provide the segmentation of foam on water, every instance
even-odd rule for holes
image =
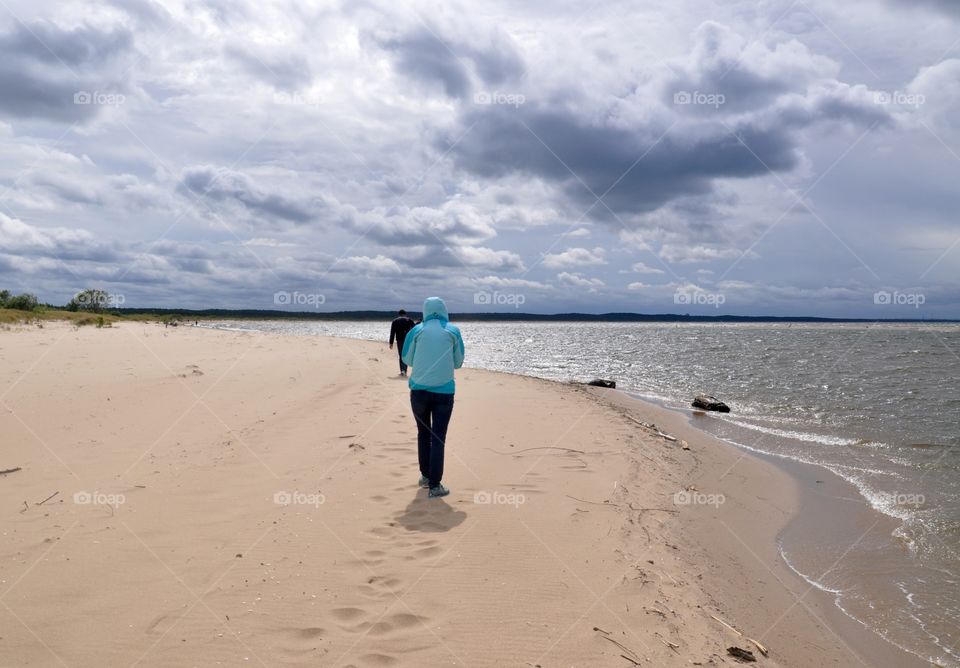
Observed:
[[[721,417],[731,423],[742,427],[763,433],[796,440],[812,443],[816,443],[829,446],[848,445],[857,445],[861,439],[836,436],[800,431],[787,430],[764,426],[729,418]]]

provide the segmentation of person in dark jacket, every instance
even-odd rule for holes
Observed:
[[[389,339],[389,345],[391,349],[396,339],[401,376],[406,376],[408,366],[403,359],[402,353],[406,336],[414,326],[413,320],[408,317],[404,309],[400,309],[398,313],[398,317],[392,321]]]

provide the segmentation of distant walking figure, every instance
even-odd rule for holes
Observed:
[[[404,346],[405,339],[408,333],[414,326],[413,320],[408,317],[404,309],[400,309],[398,313],[398,317],[392,321],[389,339],[389,347],[392,348],[396,338],[401,377],[407,375],[407,366],[404,362],[402,354]]]
[[[407,336],[402,351],[402,361],[413,367],[408,383],[411,390],[411,405],[418,429],[418,456],[421,475],[419,485],[429,488],[429,497],[440,497],[449,494],[449,490],[441,484],[443,474],[445,439],[453,408],[455,391],[454,370],[462,367],[464,356],[464,344],[459,329],[450,323],[445,303],[439,297],[430,297],[424,301],[422,323],[415,325]]]

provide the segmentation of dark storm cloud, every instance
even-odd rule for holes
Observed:
[[[697,139],[670,135],[660,138],[666,129],[656,131],[595,125],[569,111],[531,108],[518,111],[504,107],[488,107],[467,111],[461,123],[474,129],[453,148],[457,164],[471,172],[488,177],[500,177],[515,172],[541,177],[563,184],[569,194],[588,204],[607,191],[603,199],[612,210],[639,213],[653,210],[678,197],[702,194],[710,190],[710,179],[722,177],[747,177],[791,169],[797,162],[796,148],[787,128],[765,128],[746,125],[735,129],[736,135],[728,131]],[[605,209],[599,204],[594,214],[602,215]]]
[[[464,97],[470,89],[469,73],[463,62],[454,55],[446,44],[433,34],[425,30],[420,30],[414,33],[384,40],[380,46],[396,54],[395,67],[400,73],[417,80],[441,84],[445,93],[452,97]]]
[[[450,152],[456,164],[471,174],[500,179],[515,173],[555,182],[585,208],[602,196],[604,201],[590,211],[594,218],[610,217],[610,212],[635,214],[651,212],[677,199],[710,194],[717,179],[744,179],[795,169],[801,154],[801,131],[821,122],[843,122],[863,126],[891,121],[888,111],[876,103],[865,87],[851,87],[829,77],[829,63],[814,57],[796,41],[782,48],[745,50],[739,37],[720,25],[704,24],[697,32],[698,43],[690,57],[669,67],[670,75],[662,79],[646,80],[621,97],[595,102],[582,93],[564,92],[564,103],[552,103],[539,96],[517,104],[463,104],[455,127],[435,140],[438,149]]]
[[[129,31],[121,27],[105,30],[87,25],[66,29],[46,21],[36,21],[28,24],[17,22],[9,25],[0,35],[0,113],[23,118],[39,117],[61,121],[80,121],[94,117],[102,106],[95,103],[76,103],[75,95],[82,91],[107,93],[123,91],[125,82],[115,79],[123,74],[117,65],[132,52],[132,38]]]
[[[483,83],[495,85],[521,73],[523,66],[519,56],[507,38],[497,35],[490,36],[483,44],[472,44],[464,40],[442,34],[438,28],[419,26],[407,32],[388,36],[380,35],[373,37],[377,44],[394,55],[394,65],[400,73],[415,80],[440,85],[448,96],[458,98],[466,97],[472,88],[471,67]]]
[[[209,198],[215,201],[238,204],[253,214],[258,214],[299,224],[305,223],[315,218],[319,207],[304,199],[298,199],[276,193],[266,192],[245,174],[231,170],[209,166],[196,166],[185,169],[182,176],[181,192],[192,193],[196,196]]]

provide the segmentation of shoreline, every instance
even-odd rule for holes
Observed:
[[[855,485],[823,465],[805,462],[748,448],[715,435],[706,428],[697,425],[697,420],[710,419],[693,409],[678,409],[632,394],[627,390],[590,389],[618,406],[636,404],[639,413],[655,420],[661,427],[669,423],[671,433],[680,433],[738,453],[740,457],[767,463],[785,476],[796,499],[788,516],[775,533],[774,542],[777,547],[778,564],[777,580],[786,589],[796,592],[796,586],[801,585],[801,598],[811,600],[815,609],[824,622],[843,638],[853,651],[874,666],[921,668],[932,665],[930,661],[895,643],[840,608],[833,593],[795,568],[783,554],[783,540],[803,541],[824,530],[823,522],[826,517],[835,525],[831,534],[836,538],[849,537],[849,531],[866,532],[875,530],[888,533],[899,526],[899,521],[872,507]],[[732,473],[733,467],[716,478],[709,478],[714,485]],[[793,579],[793,588],[786,585],[783,579]]]
[[[5,584],[3,654],[16,662],[96,665],[107,651],[117,660],[151,665],[277,663],[367,666],[422,665],[627,665],[624,652],[649,665],[730,664],[727,646],[754,647],[722,625],[728,623],[770,648],[756,666],[909,665],[887,653],[875,662],[830,626],[817,598],[779,558],[776,537],[802,503],[802,486],[775,465],[701,432],[676,413],[621,394],[527,376],[475,369],[461,370],[445,479],[453,491],[448,500],[427,500],[417,488],[407,388],[396,375],[395,354],[380,343],[342,337],[303,337],[125,323],[109,329],[25,328],[0,334],[8,412],[0,413],[0,426],[11,435],[10,463],[24,469],[0,480],[0,504],[7,520],[0,578]],[[690,444],[689,452],[661,439],[622,416],[633,411]],[[112,507],[77,499],[78,490],[124,498]],[[680,493],[724,496],[717,504],[676,502]],[[278,504],[278,495],[317,497],[315,506]],[[62,490],[58,498],[40,507],[52,489]]]
[[[792,511],[773,534],[772,542],[776,545],[779,570],[775,574],[779,586],[786,587],[781,580],[792,579],[795,586],[799,587],[805,604],[812,600],[817,617],[835,633],[843,633],[842,642],[867,665],[883,668],[921,668],[938,665],[889,639],[842,608],[832,592],[800,571],[785,556],[782,543],[785,533],[793,540],[805,541],[821,528],[816,525],[824,518],[835,520],[838,515],[843,519],[835,523],[843,527],[832,534],[840,541],[847,537],[846,531],[860,532],[864,527],[888,533],[900,524],[898,520],[873,507],[856,486],[825,465],[801,461],[748,447],[714,434],[705,426],[697,426],[698,415],[696,410],[668,405],[668,399],[639,396],[631,391],[619,389],[610,390],[586,386],[588,392],[602,396],[615,407],[623,408],[622,402],[609,399],[614,395],[633,405],[636,416],[662,424],[670,423],[675,430],[679,427],[663,415],[680,416],[694,433],[687,438],[703,439],[738,453],[740,458],[752,458],[769,464],[784,475],[795,488],[798,498]],[[471,367],[475,369],[566,386],[572,382],[502,370],[493,370]],[[865,508],[853,508],[837,499],[855,498],[863,502]],[[322,336],[352,341],[372,341],[344,336],[326,334]],[[225,331],[264,332],[257,329],[225,328]]]
[[[939,665],[900,645],[860,620],[842,607],[829,588],[813,580],[794,566],[783,552],[784,533],[790,540],[804,542],[821,533],[820,521],[827,518],[840,528],[833,528],[833,535],[839,544],[849,539],[850,532],[860,533],[864,528],[888,534],[899,525],[899,520],[872,506],[856,485],[825,465],[780,456],[749,447],[715,434],[706,427],[697,425],[697,411],[684,407],[670,406],[668,398],[639,396],[628,390],[605,390],[590,387],[590,391],[614,393],[635,404],[639,415],[648,417],[651,411],[683,416],[690,427],[700,437],[732,449],[742,457],[754,458],[769,463],[782,472],[798,487],[799,499],[792,515],[784,520],[780,529],[774,535],[780,566],[786,570],[777,577],[791,576],[798,585],[813,587],[804,596],[817,602],[817,614],[833,628],[854,639],[851,650],[869,659],[872,665],[909,668]],[[498,369],[490,372],[553,383],[563,386],[571,382]],[[321,336],[348,340],[368,340],[336,335],[325,334]],[[258,329],[226,328],[225,331],[263,332]],[[865,508],[851,507],[850,498],[862,503]],[[897,655],[893,660],[888,655],[890,651]]]

